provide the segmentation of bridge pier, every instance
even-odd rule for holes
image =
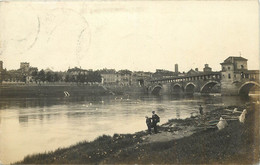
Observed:
[[[163,93],[161,94],[167,94],[167,95],[171,94],[171,87],[170,83],[166,83],[168,84],[163,84],[162,87],[163,87],[161,92]]]
[[[221,82],[221,95],[238,95],[238,92],[239,86],[236,85],[238,84],[234,84],[227,82]]]

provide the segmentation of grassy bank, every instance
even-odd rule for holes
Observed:
[[[71,97],[76,96],[81,96],[100,95],[108,95],[108,92],[104,90],[101,86],[95,85],[90,86],[86,85],[84,86],[70,85],[66,85],[58,86],[60,85],[52,86],[51,85],[47,86],[43,85],[39,86],[21,85],[19,86],[1,86],[0,89],[0,97],[48,97],[64,97],[65,95],[64,91],[67,91],[70,95]]]
[[[247,114],[245,124],[241,123],[237,120],[229,120],[226,128],[219,130],[216,128],[208,128],[207,123],[210,120],[215,119],[219,119],[220,116],[228,112],[222,108],[214,110],[207,114],[203,118],[199,117],[190,118],[183,120],[169,120],[169,122],[164,124],[159,127],[160,134],[149,135],[144,131],[138,132],[134,134],[114,134],[113,137],[104,135],[91,142],[81,142],[68,148],[58,149],[56,151],[28,156],[17,164],[63,164],[104,164],[133,163],[146,164],[150,163],[159,164],[183,164],[187,163],[192,164],[226,163],[241,164],[252,164],[258,162],[259,154],[259,134],[258,130],[259,110],[259,105],[254,104],[243,107],[237,107],[240,112],[246,107],[248,112]],[[173,136],[185,133],[187,129],[192,127],[195,133],[189,136],[185,136],[182,138],[174,138],[169,140],[153,142],[149,141],[150,138],[163,136],[163,134],[168,134]],[[232,111],[234,107],[225,107]]]
[[[133,86],[127,87],[119,87],[121,86],[103,88],[102,86],[98,85],[88,85],[66,84],[60,85],[58,84],[54,85],[50,84],[34,85],[25,84],[23,85],[1,85],[0,88],[0,97],[64,97],[65,95],[64,91],[68,92],[71,97],[90,96],[102,96],[114,94],[116,95],[133,94],[143,94],[145,93],[144,88],[140,87]]]

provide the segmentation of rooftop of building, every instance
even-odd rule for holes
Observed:
[[[226,59],[225,59],[223,63],[221,63],[221,65],[224,64],[231,64],[235,62],[236,61],[247,61],[247,59],[240,56],[230,56]]]

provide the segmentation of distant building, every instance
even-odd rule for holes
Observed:
[[[152,77],[152,73],[151,72],[137,71],[135,72],[133,72],[132,77],[132,84],[134,85],[141,86],[145,86]]]
[[[212,72],[212,68],[208,66],[210,65],[206,64],[205,63],[205,67],[203,69],[204,72]]]
[[[195,68],[195,70],[191,69],[184,75],[190,75],[188,76],[193,75],[197,75],[201,73],[198,69],[199,68]]]
[[[89,71],[87,70],[76,67],[69,69],[67,71],[68,74],[72,75],[87,74],[88,74]],[[50,69],[46,69],[46,71],[51,71],[52,72]]]
[[[0,61],[0,71],[4,70],[3,69],[3,61]]]
[[[128,70],[121,70],[117,72],[119,73],[117,74],[121,75],[118,77],[120,77],[119,81],[119,85],[124,86],[128,86],[132,84],[132,72]]]
[[[237,57],[229,56],[222,64],[221,62],[222,70],[222,81],[240,81],[243,76],[245,71],[247,71],[247,59],[246,59],[242,57]]]
[[[45,73],[49,72],[53,72],[50,68],[46,68],[44,71]]]
[[[118,84],[119,80],[120,82],[120,75],[116,73],[117,72],[113,69],[105,69],[98,71],[100,72],[102,81],[100,82],[103,84],[115,85]]]
[[[229,57],[225,60],[223,61],[225,62],[221,63],[222,67],[222,71],[231,70],[237,71],[240,70],[247,70],[247,59],[246,59],[242,57],[235,57],[231,56]]]
[[[179,64],[175,64],[175,70],[173,74],[173,76],[177,77],[178,76],[182,73],[179,72],[178,65]]]
[[[168,70],[160,69],[156,69],[156,72],[151,76],[155,79],[167,78],[174,77],[175,76],[175,72],[170,71]]]
[[[132,85],[132,72],[128,70],[120,70],[117,72],[113,69],[102,69],[104,70],[99,70],[99,71],[101,75],[102,80],[102,84],[111,85],[127,86]]]
[[[1,84],[4,78],[3,77],[3,61],[0,61],[0,82]]]
[[[178,68],[178,64],[175,64],[175,74],[178,74],[179,73]]]
[[[20,65],[20,70],[24,73],[28,72],[30,67],[30,64],[27,62],[21,62]]]
[[[238,57],[230,56],[222,63],[221,64],[222,68],[221,73],[222,78],[221,79],[221,92],[224,93],[229,93],[236,94],[237,92],[237,88],[238,84],[248,81],[259,81],[259,70],[248,70],[247,65],[247,59],[246,59],[242,57]]]
[[[201,74],[204,72],[205,73],[212,72],[212,68],[208,66],[210,65],[206,64],[205,65],[203,69],[203,72],[201,70],[200,72],[198,68],[195,68],[195,71],[194,69],[190,69],[185,75],[189,75],[188,76],[192,75],[196,75]]]

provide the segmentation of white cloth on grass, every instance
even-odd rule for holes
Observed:
[[[228,125],[227,121],[221,117],[220,117],[219,121],[217,125],[218,129],[220,130],[224,128]]]
[[[242,123],[246,122],[245,121],[245,118],[247,111],[245,108],[242,113],[239,117],[239,121]]]

